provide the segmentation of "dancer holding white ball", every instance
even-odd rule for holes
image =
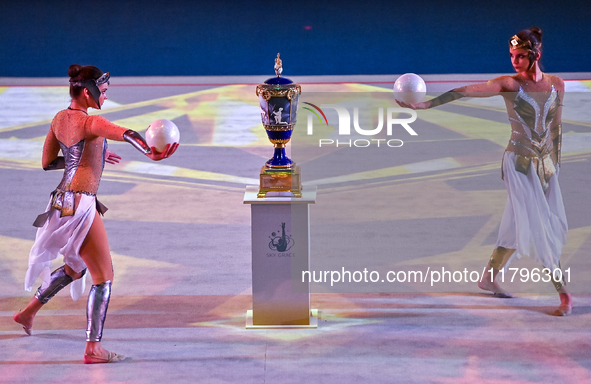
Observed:
[[[151,159],[157,162],[172,155],[178,147],[178,143],[169,144],[160,152],[150,147],[137,132],[111,123],[102,116],[88,116],[87,108],[100,109],[107,97],[110,75],[93,66],[70,65],[69,69],[71,102],[68,108],[57,113],[51,124],[43,149],[42,164],[44,170],[64,169],[64,175],[61,182],[52,194],[46,212],[40,215],[34,224],[38,229],[35,242],[29,255],[29,266],[25,280],[25,289],[30,290],[39,276],[43,278],[43,283],[25,309],[14,315],[14,320],[21,325],[27,334],[31,334],[35,315],[56,293],[71,283],[71,294],[75,300],[84,292],[84,276],[87,268],[91,275],[93,284],[88,297],[87,314],[86,347],[83,359],[84,363],[106,363],[121,360],[121,356],[104,349],[101,344],[102,332],[111,293],[113,270],[107,235],[100,215],[107,209],[95,199],[105,162],[115,164],[122,158],[107,149],[106,139],[128,142]],[[64,257],[64,265],[49,274],[50,261],[58,258],[61,253]],[[60,149],[63,156],[58,156]]]
[[[177,126],[172,121],[165,119],[159,119],[151,123],[147,129],[145,135],[147,144],[152,148],[154,148],[159,151],[164,151],[167,147],[167,145],[177,145],[180,141],[180,133]]]
[[[559,261],[566,239],[568,227],[558,179],[560,167],[560,154],[562,133],[561,122],[562,102],[564,94],[564,82],[560,77],[541,72],[539,63],[542,52],[542,32],[539,28],[533,27],[520,32],[509,39],[509,51],[512,64],[517,74],[510,76],[502,76],[483,83],[459,87],[428,101],[413,103],[398,101],[401,106],[414,109],[428,109],[465,97],[487,97],[500,95],[504,97],[512,130],[511,137],[503,157],[502,169],[503,177],[508,193],[508,198],[500,226],[496,247],[490,259],[486,274],[478,285],[481,289],[492,291],[496,297],[512,297],[501,288],[495,278],[499,271],[512,261],[524,255],[531,257],[543,265],[559,294],[561,303],[553,314],[559,316],[570,314],[572,310],[572,299],[566,288]]]

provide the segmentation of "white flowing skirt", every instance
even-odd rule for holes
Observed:
[[[549,181],[549,185],[545,193],[533,165],[531,165],[527,175],[515,170],[516,155],[512,152],[506,151],[503,158],[503,165],[504,181],[509,195],[501,222],[496,246],[512,249],[516,250],[507,263],[505,269],[513,261],[525,255],[531,257],[545,267],[553,269],[558,267],[558,262],[567,239],[568,226],[558,178],[559,166]]]
[[[36,239],[29,256],[29,265],[25,279],[25,289],[30,292],[38,277],[43,278],[42,289],[47,288],[50,282],[50,262],[62,255],[65,263],[78,273],[85,269],[86,265],[80,256],[80,249],[83,242],[86,237],[95,217],[96,205],[95,197],[82,194],[78,205],[73,216],[60,217],[60,211],[54,209],[43,226],[37,230]],[[73,300],[77,300],[85,291],[86,275],[70,284],[70,293]],[[51,208],[51,199],[47,209]]]

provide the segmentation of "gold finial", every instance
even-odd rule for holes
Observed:
[[[274,69],[277,76],[279,78],[282,73],[282,69],[283,71],[282,65],[282,61],[280,58],[280,53],[278,53],[276,59],[275,57],[275,62]]]

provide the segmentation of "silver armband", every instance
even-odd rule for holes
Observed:
[[[138,132],[131,130],[127,130],[123,135],[124,140],[128,142],[137,149],[141,152],[145,154],[150,154],[151,150],[150,148],[142,136]]]
[[[43,168],[45,171],[52,170],[56,170],[65,169],[65,158],[62,156],[58,156],[55,160],[51,162],[48,166]]]

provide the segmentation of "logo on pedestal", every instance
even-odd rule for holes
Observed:
[[[282,229],[281,230],[281,236],[276,232],[272,232],[271,236],[269,236],[270,240],[269,245],[269,249],[280,252],[285,252],[292,248],[294,241],[291,236],[286,234],[285,229],[285,221],[281,225]]]

